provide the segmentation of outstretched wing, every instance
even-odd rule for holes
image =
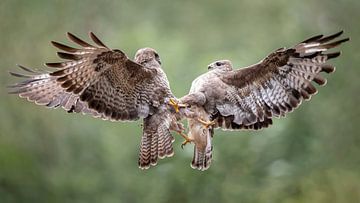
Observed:
[[[254,129],[258,129],[272,124],[271,117],[282,117],[287,113],[292,111],[301,104],[303,100],[309,100],[317,91],[312,82],[322,85],[326,85],[326,79],[321,76],[321,72],[332,73],[336,67],[325,63],[330,59],[340,56],[340,52],[330,53],[324,53],[324,52],[350,39],[348,38],[333,42],[332,40],[339,36],[343,33],[341,32],[325,37],[321,35],[313,37],[300,43],[293,47],[288,49],[282,48],[272,53],[260,62],[249,67],[232,71],[220,76],[222,81],[228,85],[225,98],[224,100],[215,105],[218,111],[217,122],[218,127],[233,129],[247,128]]]
[[[9,86],[10,93],[14,93],[32,102],[52,108],[61,107],[70,112],[76,112],[89,113],[96,117],[102,117],[103,119],[120,120],[133,120],[143,117],[147,117],[151,112],[153,108],[158,106],[162,101],[164,97],[163,92],[171,92],[167,87],[160,87],[155,83],[155,79],[162,76],[155,71],[148,69],[137,63],[131,60],[121,50],[112,50],[105,46],[94,34],[90,32],[90,36],[97,46],[92,45],[87,43],[68,32],[68,38],[72,41],[81,46],[81,48],[75,48],[56,42],[51,42],[54,46],[66,52],[57,52],[58,56],[66,60],[62,62],[54,63],[45,63],[49,68],[55,68],[55,71],[36,71],[20,66],[18,66],[29,74],[10,73],[14,76],[25,78],[25,80],[16,84]]]

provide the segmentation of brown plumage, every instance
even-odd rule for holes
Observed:
[[[62,107],[65,111],[87,114],[106,120],[117,121],[133,121],[142,118],[144,123],[139,156],[139,167],[145,169],[156,164],[159,158],[170,157],[174,153],[172,145],[174,139],[169,131],[183,132],[184,128],[178,121],[184,116],[188,118],[190,138],[184,137],[195,143],[194,150],[194,156],[191,166],[202,171],[208,169],[211,163],[213,147],[211,143],[215,128],[230,130],[252,129],[256,130],[270,126],[274,117],[282,117],[296,108],[305,100],[309,100],[317,91],[312,82],[322,85],[326,85],[326,80],[320,72],[330,73],[335,70],[334,66],[325,63],[330,59],[340,56],[340,52],[326,53],[324,52],[350,39],[334,40],[343,33],[341,32],[326,37],[319,35],[308,39],[288,49],[282,48],[277,50],[258,63],[245,68],[234,70],[230,61],[226,60],[217,61],[209,65],[209,71],[193,81],[189,94],[183,97],[180,103],[186,104],[187,108],[182,108],[179,113],[175,113],[179,106],[174,105],[175,110],[168,105],[174,98],[166,76],[161,67],[160,57],[153,48],[144,48],[137,51],[134,61],[129,59],[122,50],[111,50],[92,33],[88,35],[97,46],[90,44],[68,32],[68,38],[81,47],[75,48],[56,42],[50,42],[61,51],[56,54],[65,61],[45,64],[54,71],[37,71],[18,65],[27,74],[9,73],[13,76],[23,78],[21,82],[9,86],[10,92],[37,104],[52,108]]]
[[[89,36],[97,46],[91,45],[68,32],[68,38],[82,48],[75,48],[56,42],[51,43],[64,52],[58,52],[58,56],[66,61],[45,64],[55,70],[51,72],[43,71],[39,72],[20,66],[22,70],[26,71],[30,75],[11,73],[13,76],[25,78],[25,80],[9,87],[11,93],[17,94],[22,97],[37,104],[53,108],[61,107],[67,111],[87,114],[107,120],[116,121],[131,121],[144,118],[144,125],[142,141],[140,145],[139,167],[143,169],[156,164],[158,159],[173,155],[172,143],[173,139],[170,133],[171,126],[177,126],[172,109],[171,110],[165,101],[173,97],[166,75],[161,68],[161,63],[158,55],[154,49],[148,48],[139,49],[133,62],[121,50],[111,50],[92,33],[90,32]]]
[[[190,138],[193,139],[194,144],[194,153],[193,158],[191,163],[191,167],[202,171],[207,170],[210,166],[212,159],[212,149],[213,151],[212,141],[214,130],[212,126],[206,127],[197,120],[196,121],[196,117],[200,117],[201,119],[206,120],[210,119],[206,111],[201,107],[196,105],[192,105],[190,110],[196,112],[196,116],[193,118],[188,119],[189,133]]]
[[[302,42],[289,49],[283,48],[277,50],[258,63],[245,68],[234,70],[230,61],[226,60],[222,60],[211,63],[208,67],[209,71],[193,81],[189,94],[180,99],[181,103],[196,107],[192,114],[188,114],[189,122],[194,122],[194,118],[202,118],[202,120],[214,120],[214,125],[209,130],[213,128],[221,128],[227,130],[234,130],[249,129],[256,130],[270,126],[272,123],[272,117],[284,117],[286,113],[291,112],[299,106],[303,100],[309,100],[317,91],[312,82],[322,85],[326,85],[326,80],[321,74],[321,72],[330,73],[334,71],[336,67],[325,63],[330,59],[340,56],[340,52],[328,53],[324,52],[339,45],[340,44],[349,40],[349,38],[336,41],[331,41],[340,36],[342,32],[334,34],[326,37],[321,35],[313,37]],[[201,157],[202,160],[208,160],[208,164],[211,163],[211,154],[205,152],[205,148],[199,152],[197,145],[204,145],[197,140],[209,140],[207,149],[212,149],[211,144],[212,133],[203,133],[193,129],[190,125],[190,132],[196,137],[202,137],[202,139],[194,139],[195,147],[194,157]],[[204,170],[210,166],[202,164],[194,167],[200,170]],[[192,125],[198,128],[203,124],[198,122]],[[203,138],[205,135],[208,139]]]

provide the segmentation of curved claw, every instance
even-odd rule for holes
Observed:
[[[190,139],[185,139],[183,143],[182,141],[181,148],[184,149],[184,146],[187,144],[192,142],[194,140]]]
[[[180,135],[185,139],[183,143],[182,141],[181,148],[183,149],[185,145],[194,141],[194,140],[187,135],[181,131],[176,132],[180,134],[178,135]]]
[[[177,102],[172,98],[170,98],[169,103],[175,110],[176,113],[180,112],[179,111],[179,106]]]
[[[202,119],[198,118],[197,120],[204,125],[205,128],[209,128],[210,126],[215,125],[215,122],[213,121],[205,121]]]
[[[170,98],[169,101],[169,105],[170,105],[174,108],[176,113],[178,113],[180,108],[189,106],[185,104],[179,104],[174,98]]]

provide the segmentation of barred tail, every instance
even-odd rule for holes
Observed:
[[[212,158],[212,147],[211,145],[210,150],[206,151],[202,151],[198,150],[196,146],[194,146],[194,154],[193,159],[191,165],[191,166],[193,169],[197,169],[202,171],[207,170],[210,166]]]
[[[155,118],[162,115],[154,114],[154,115],[144,119],[144,124],[143,135],[141,140],[139,158],[138,165],[139,163],[139,168],[144,169],[148,169],[151,165],[154,166],[157,164],[158,159],[162,159],[166,157],[171,157],[174,153],[172,145],[174,139],[170,132],[169,127],[169,123],[167,119],[161,120]]]

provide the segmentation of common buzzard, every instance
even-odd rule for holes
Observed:
[[[233,70],[231,62],[227,60],[216,61],[208,66],[209,71],[193,81],[190,93],[179,100],[172,94],[166,75],[161,67],[161,62],[159,56],[153,48],[144,48],[137,51],[134,61],[128,58],[122,50],[111,50],[90,31],[90,37],[97,46],[89,44],[68,32],[68,38],[82,48],[75,48],[56,42],[51,41],[53,45],[61,50],[57,55],[66,61],[45,64],[55,71],[37,71],[18,65],[27,74],[9,73],[14,76],[24,78],[25,80],[10,86],[10,93],[17,94],[31,102],[51,108],[61,107],[69,112],[88,114],[101,119],[115,121],[131,121],[143,119],[143,133],[140,146],[139,161],[139,167],[145,169],[156,164],[159,158],[169,157],[173,155],[172,143],[174,139],[169,131],[175,131],[185,138],[182,147],[189,142],[195,143],[193,160],[191,166],[202,171],[208,169],[211,163],[212,151],[211,141],[215,128],[238,130],[243,129],[260,129],[272,125],[272,117],[281,117],[299,106],[303,100],[308,100],[317,91],[311,81],[324,85],[327,81],[318,73],[323,72],[330,73],[334,71],[334,66],[324,63],[329,59],[339,56],[341,52],[329,53],[323,52],[348,40],[348,38],[334,42],[330,41],[343,34],[341,32],[325,37],[319,35],[304,41],[289,49],[282,48],[272,53],[259,63],[243,69]],[[185,134],[183,125],[179,121],[184,117],[188,118],[190,138]]]
[[[159,56],[153,48],[144,48],[137,51],[134,61],[130,60],[121,50],[111,50],[90,31],[89,36],[97,46],[91,45],[70,33],[66,34],[70,40],[81,46],[81,48],[74,48],[57,42],[51,41],[53,45],[64,52],[57,52],[58,56],[66,61],[53,63],[46,63],[46,67],[55,68],[53,72],[35,71],[20,65],[18,66],[29,74],[22,74],[10,72],[11,75],[27,79],[16,84],[9,86],[10,92],[37,104],[52,108],[62,107],[65,111],[87,114],[106,120],[117,121],[132,121],[143,117],[143,133],[140,146],[139,167],[143,169],[148,168],[152,165],[156,165],[158,158],[169,157],[173,155],[172,143],[174,139],[169,130],[174,130],[185,136],[182,132],[183,128],[176,115],[174,109],[169,106],[167,102],[176,100],[172,93],[166,76],[161,67],[161,62]]]
[[[191,167],[201,170],[205,170],[209,168],[212,156],[212,149],[211,140],[214,132],[214,128],[221,128],[225,130],[236,130],[249,129],[256,130],[268,127],[272,122],[272,117],[284,117],[286,113],[291,112],[299,106],[303,100],[308,100],[318,91],[311,82],[321,85],[326,85],[326,79],[321,76],[320,72],[331,73],[336,69],[332,64],[325,64],[328,60],[339,56],[341,52],[325,53],[324,52],[339,45],[340,44],[349,40],[349,38],[333,41],[344,32],[340,32],[326,37],[322,35],[315,36],[300,43],[291,48],[281,48],[270,54],[259,63],[240,69],[234,70],[232,64],[229,60],[221,60],[211,63],[208,67],[208,72],[200,76],[193,81],[189,94],[180,99],[181,103],[191,109],[192,113],[188,115],[188,119],[190,134],[190,139],[186,142],[195,142],[194,155]]]

